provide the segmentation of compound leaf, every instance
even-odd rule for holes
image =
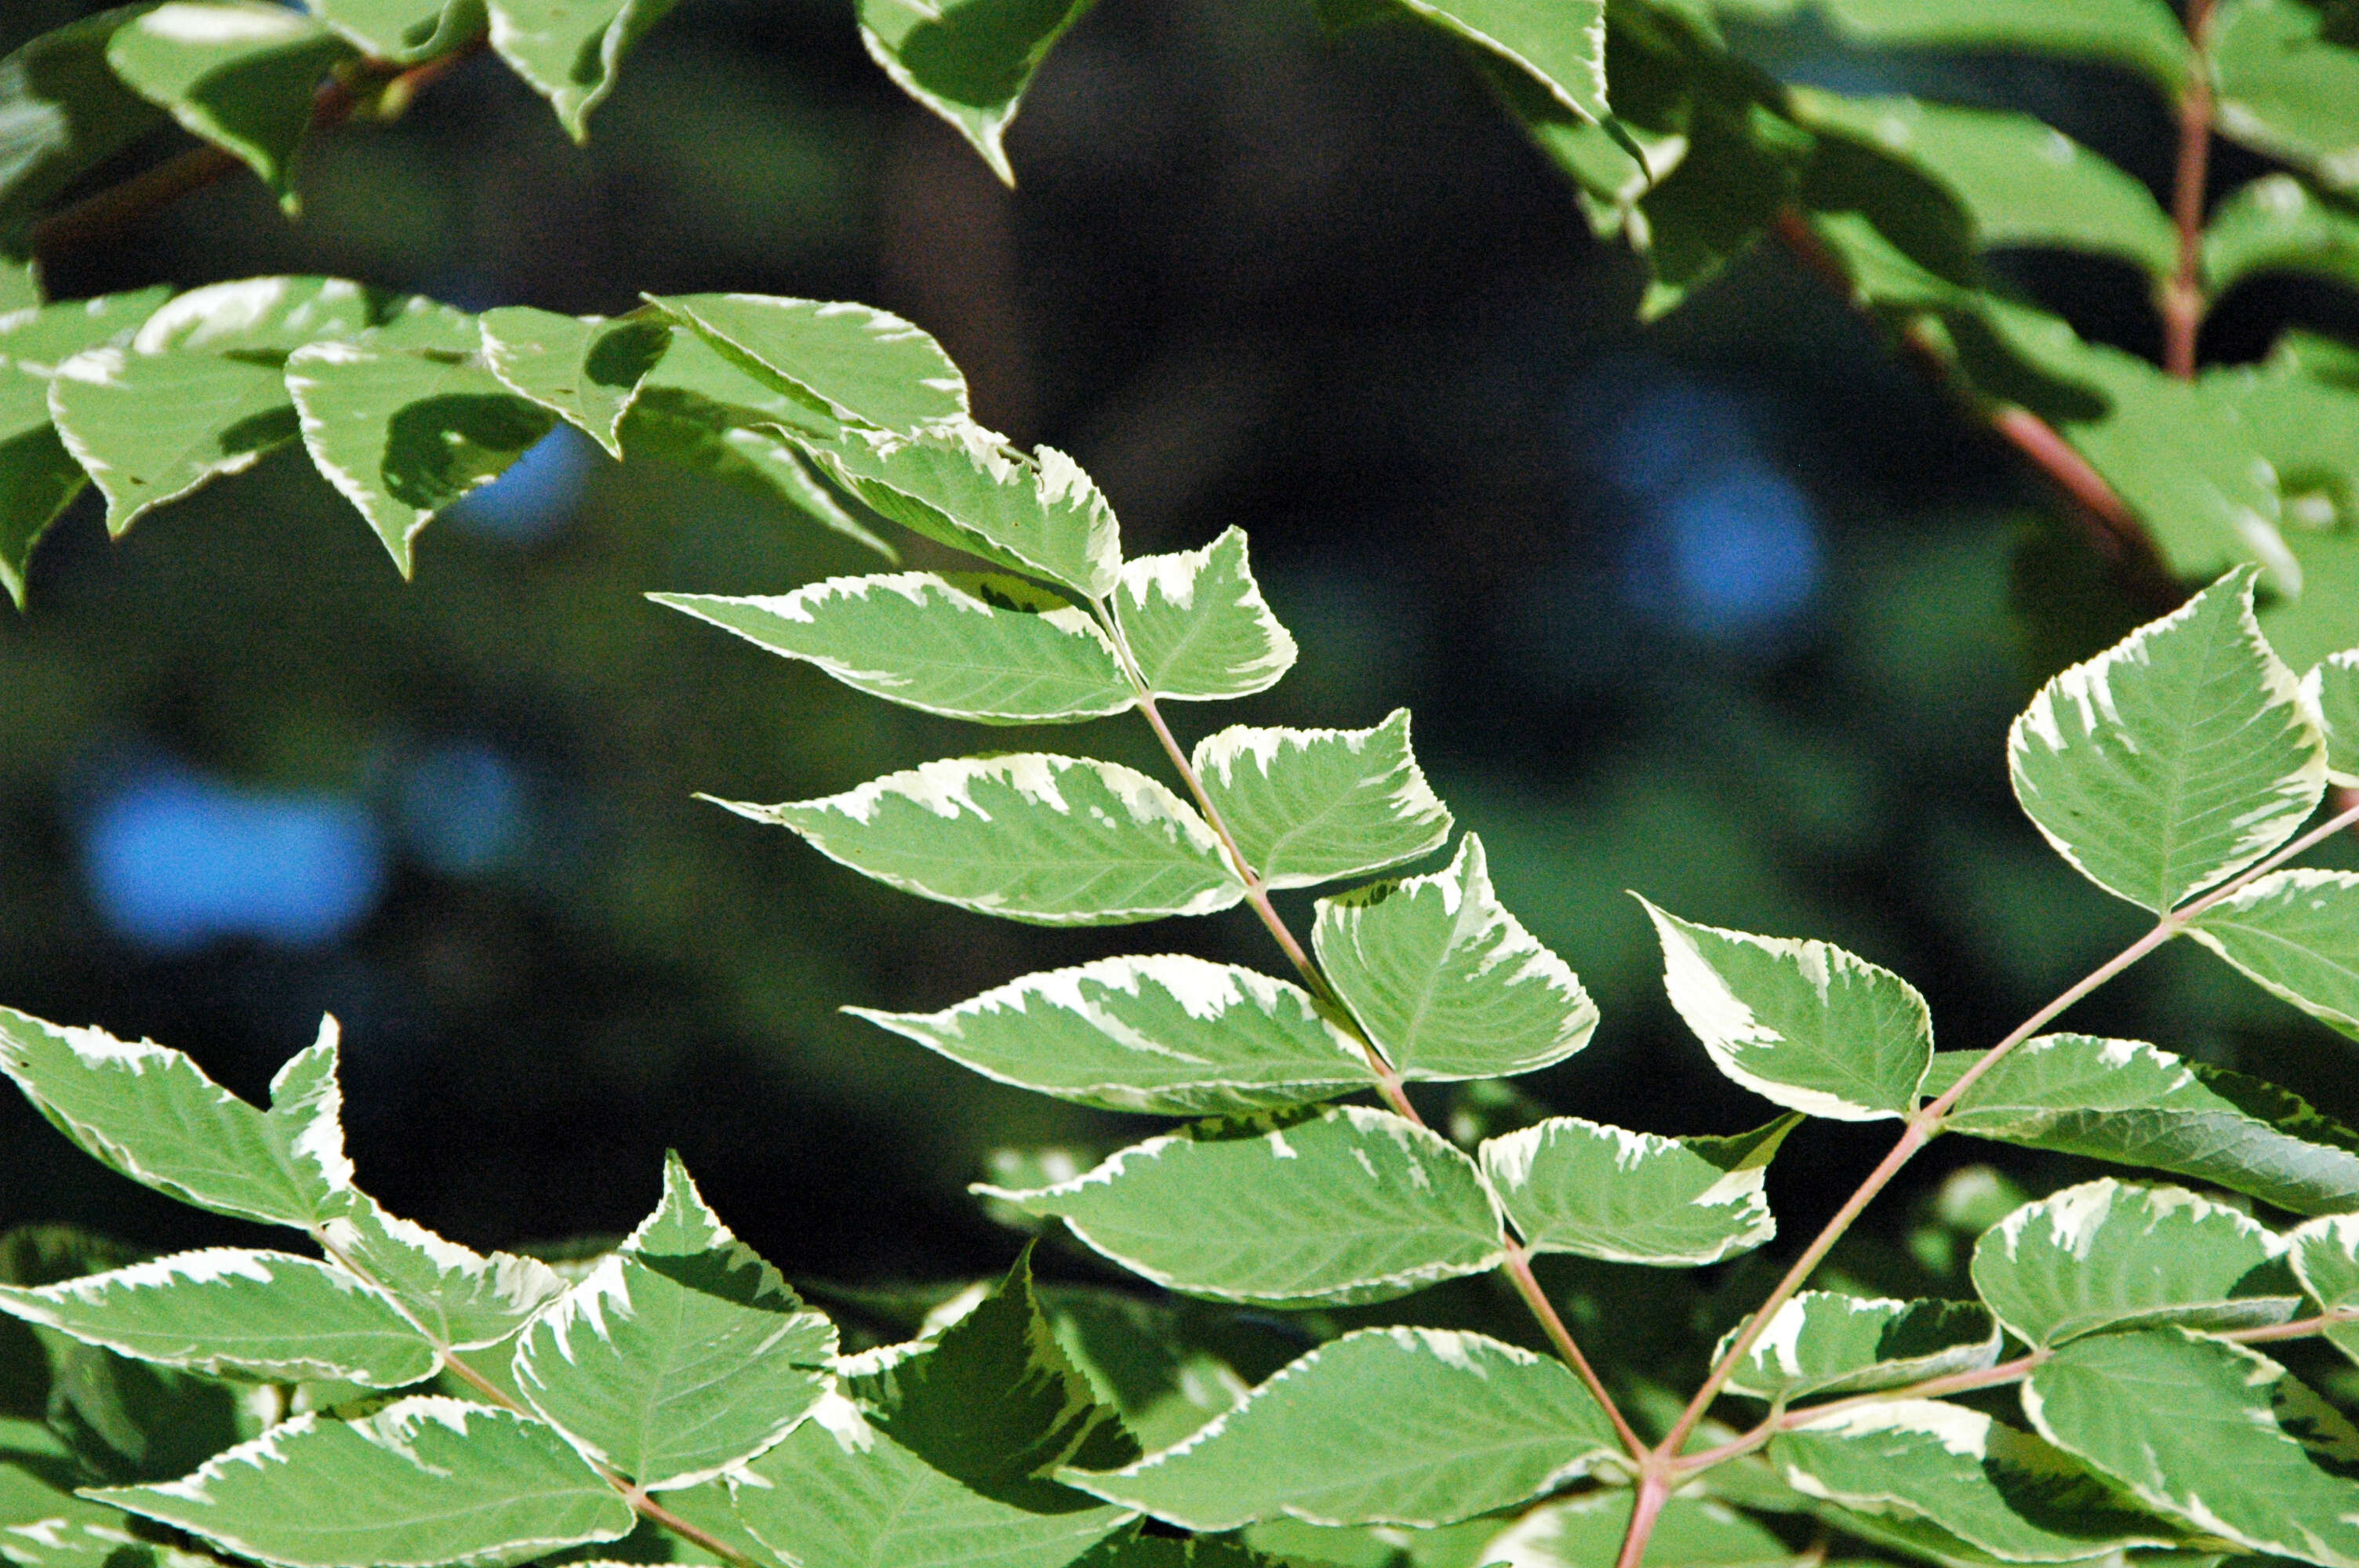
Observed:
[[[1495,898],[1480,838],[1469,832],[1448,868],[1429,875],[1389,882],[1319,902],[1312,942],[1323,970],[1363,1025],[1405,1078],[1428,1081],[1519,1076],[1562,1060],[1587,1045],[1597,1023],[1597,1010],[1569,966],[1535,938]]]
[[[2332,655],[2310,672],[2304,684],[2304,691],[2320,715],[2330,752],[2330,778],[2346,787],[2359,787],[2359,647]]]
[[[981,913],[1041,925],[1102,925],[1214,912],[1237,903],[1244,892],[1208,827],[1161,784],[1115,763],[1037,754],[938,761],[882,778],[834,797],[768,806],[722,802],[745,816],[790,827],[832,859],[892,886]]]
[[[1005,182],[1016,182],[1002,141],[1035,71],[1051,48],[1088,10],[1092,0],[961,0],[937,5],[917,0],[860,0],[861,37],[871,56],[902,89],[960,132]]]
[[[184,1202],[233,1217],[309,1228],[345,1206],[352,1169],[343,1151],[336,1068],[338,1032],[333,1019],[324,1020],[318,1043],[284,1065],[271,1084],[272,1108],[259,1110],[214,1083],[185,1054],[148,1042],[125,1043],[92,1028],[64,1028],[0,1007],[0,1066],[39,1111],[89,1153],[125,1176]]]
[[[1609,118],[1605,59],[1607,37],[1605,0],[1400,0],[1407,9],[1521,70],[1582,122],[1599,124]]]
[[[1948,1129],[1979,1137],[2160,1171],[2215,1184],[2303,1215],[2339,1210],[2359,1202],[2359,1133],[2335,1123],[2290,1093],[2243,1074],[2191,1062],[2142,1043],[2056,1034],[2033,1040],[2010,1054],[1975,1082],[1945,1119]],[[1943,1094],[1981,1055],[1974,1052],[1938,1053],[1924,1088],[1929,1095]]]
[[[2125,1548],[2177,1546],[2180,1532],[2122,1504],[2103,1482],[2048,1443],[1969,1408],[1932,1400],[1897,1400],[1858,1406],[1777,1436],[1770,1444],[1770,1458],[1795,1489],[1864,1512],[1924,1519],[1980,1551],[2008,1563],[2060,1563],[2092,1558]]]
[[[2359,215],[2316,195],[2294,177],[2279,172],[2251,181],[2219,204],[2203,231],[2202,263],[2206,284],[2214,294],[2223,293],[2252,274],[2271,270],[2301,273],[2359,288]]]
[[[2049,680],[2011,728],[2010,769],[2018,802],[2047,838],[2077,870],[2116,895],[2160,913],[2261,859],[2290,837],[2316,808],[2325,788],[2325,746],[2296,679],[2262,636],[2252,609],[2256,569],[2239,568],[2170,615],[2142,628],[2114,648]]]
[[[0,1286],[0,1313],[138,1359],[210,1375],[285,1382],[341,1379],[373,1388],[400,1388],[431,1376],[439,1362],[429,1342],[387,1302],[342,1271],[284,1253],[214,1249],[172,1256],[36,1289]]]
[[[1328,1098],[1371,1085],[1372,1073],[1359,1047],[1324,1017],[1300,988],[1238,967],[1178,955],[1112,957],[1071,968],[1027,976],[939,1013],[897,1014],[856,1008],[846,1010],[998,1081],[1105,1109],[1186,1116],[1274,1108]]]
[[[1802,1291],[1780,1307],[1726,1383],[1733,1392],[1784,1402],[1810,1395],[1850,1394],[1897,1386],[1995,1364],[2001,1343],[2000,1325],[1978,1303],[1945,1300],[1862,1298],[1832,1292]],[[1732,1330],[1713,1354],[1716,1365],[1737,1331]]]
[[[145,6],[124,5],[38,34],[0,61],[0,250],[21,257],[27,231],[47,205],[79,178],[164,123],[164,114],[125,86],[106,62],[109,38]]]
[[[505,1253],[478,1254],[415,1223],[388,1214],[367,1195],[354,1191],[345,1209],[319,1227],[323,1246],[387,1293],[438,1346],[455,1350],[480,1349],[508,1338],[566,1290],[565,1281],[544,1262]]]
[[[828,436],[832,421],[864,424],[880,430],[906,433],[950,421],[963,421],[970,409],[962,373],[930,336],[901,318],[864,305],[745,294],[714,294],[652,298],[650,302],[713,347],[728,362],[768,387],[788,395],[828,423],[802,427]]]
[[[189,1530],[239,1556],[288,1568],[429,1568],[455,1563],[497,1568],[575,1545],[620,1539],[636,1522],[630,1508],[552,1429],[524,1418],[443,1397],[403,1399],[365,1419],[347,1422],[303,1413],[218,1456],[183,1480],[91,1493],[100,1500]]]
[[[125,83],[173,115],[189,132],[225,148],[253,168],[291,211],[298,204],[292,181],[296,152],[311,122],[314,92],[332,70],[357,53],[350,43],[316,19],[260,0],[171,0],[133,17],[114,32],[106,48],[106,61]]]
[[[662,321],[574,318],[527,307],[506,307],[485,312],[479,320],[486,365],[504,386],[574,425],[618,460],[624,456],[620,429],[647,374],[668,356],[674,330]]]
[[[587,141],[587,116],[612,92],[622,56],[670,10],[676,0],[488,0],[489,38],[492,48],[534,90],[549,100],[567,133],[578,143]]]
[[[525,1330],[514,1356],[515,1381],[527,1401],[591,1458],[649,1490],[695,1486],[754,1457],[796,1426],[832,1385],[826,1366],[836,1351],[836,1332],[826,1317],[808,1310],[778,1274],[712,1214],[676,1154],[668,1159],[663,1203],[617,1250],[606,1256]]]
[[[511,392],[471,356],[328,342],[299,349],[287,362],[286,381],[299,411],[304,443],[322,474],[359,509],[406,578],[413,569],[413,539],[435,515],[501,474],[555,426],[554,415]]]
[[[658,594],[650,597],[786,656],[804,660],[853,688],[927,712],[993,724],[1070,721],[1119,713],[1131,707],[1136,695],[1107,637],[1087,612],[1019,579],[995,575],[946,579],[928,572],[828,579],[784,596],[739,598]]]
[[[2345,1034],[2359,1037],[2359,873],[2290,868],[2267,874],[2210,906],[2187,927],[2190,934],[2264,988]]]
[[[1347,1106],[1292,1117],[1266,1115],[1207,1122],[1120,1151],[1082,1176],[1029,1192],[978,1184],[973,1190],[1037,1216],[1063,1217],[1077,1238],[1133,1271],[1180,1293],[1288,1307],[1382,1301],[1495,1266],[1504,1255],[1500,1211],[1472,1161],[1439,1135],[1383,1110]]]
[[[2144,1506],[2248,1551],[2280,1554],[2332,1568],[2359,1565],[2359,1485],[2351,1478],[2359,1458],[2359,1435],[2343,1417],[2277,1364],[2249,1349],[2176,1328],[2155,1332],[2090,1336],[2065,1346],[2034,1371],[2023,1392],[2024,1410],[2045,1438],[2108,1476]]]
[[[2285,0],[2230,0],[2221,5],[2211,28],[2209,54],[2215,79],[2215,123],[2222,135],[2303,168],[2332,189],[2359,190],[2359,123],[2349,108],[2359,97],[2359,53],[2321,38],[2322,21],[2319,8]]]
[[[1136,558],[1124,564],[1112,600],[1125,645],[1149,691],[1159,698],[1217,700],[1250,695],[1271,687],[1295,663],[1298,646],[1269,608],[1249,568],[1245,534],[1233,526],[1203,549]]]
[[[1194,750],[1193,765],[1247,863],[1272,888],[1299,887],[1384,868],[1427,854],[1447,841],[1451,816],[1430,787],[1410,750],[1408,710],[1397,708],[1380,726],[1365,730],[1231,728],[1205,738]]]
[[[2175,1323],[2217,1329],[2286,1323],[2299,1306],[2294,1280],[2283,1260],[2285,1243],[2247,1216],[2180,1188],[2126,1184],[2108,1178],[2064,1189],[2017,1210],[1979,1238],[1971,1271],[1977,1292],[2009,1330],[2034,1346],[2049,1346],[2102,1330]]]
[[[1823,942],[1763,937],[1680,921],[1640,899],[1656,925],[1665,956],[1666,985],[1670,1000],[1724,1075],[1776,1103],[1806,1114],[1844,1120],[1870,1120],[1909,1114],[1932,1055],[1930,1016],[1922,997],[1900,977]]]
[[[1734,1137],[1671,1139],[1560,1116],[1484,1143],[1478,1152],[1482,1169],[1531,1250],[1659,1266],[1701,1266],[1748,1251],[1775,1238],[1776,1225],[1763,1189],[1767,1164],[1800,1117],[1789,1115],[1747,1134]]]

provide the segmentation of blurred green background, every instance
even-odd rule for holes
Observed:
[[[1667,1007],[1634,888],[1690,919],[1843,943],[1918,983],[1950,1048],[1986,1044],[2138,931],[2133,913],[2075,878],[2014,810],[2002,764],[2005,728],[2037,680],[2140,620],[2017,465],[1782,254],[1759,250],[1676,317],[1637,327],[1640,266],[1586,235],[1571,196],[1434,35],[1383,25],[1330,38],[1291,0],[1107,0],[1054,52],[1010,138],[1015,192],[869,63],[846,6],[807,0],[686,0],[630,59],[584,149],[495,61],[481,58],[432,87],[397,125],[345,127],[311,148],[292,225],[244,175],[49,265],[54,295],[311,271],[486,306],[620,312],[639,292],[730,289],[876,302],[928,327],[967,369],[985,423],[1073,452],[1114,502],[1132,553],[1191,546],[1240,524],[1302,663],[1266,697],[1178,720],[1364,726],[1408,705],[1425,764],[1522,917],[1581,971],[1605,1014],[1590,1050],[1527,1087],[1555,1108],[1667,1133],[1735,1131],[1769,1108],[1718,1077]],[[874,563],[838,538],[675,470],[616,466],[564,430],[423,537],[414,585],[298,453],[284,453],[107,543],[89,496],[35,557],[30,614],[0,618],[0,1000],[49,1018],[175,1044],[250,1096],[332,1010],[344,1022],[351,1136],[362,1179],[393,1207],[481,1247],[631,1227],[656,1196],[661,1150],[679,1147],[723,1216],[795,1276],[939,1279],[1003,1266],[1016,1244],[962,1193],[997,1148],[1050,1142],[1103,1150],[1154,1129],[996,1087],[833,1010],[940,1008],[1021,973],[1120,951],[1179,949],[1277,967],[1249,916],[1099,932],[1041,932],[908,900],[692,796],[798,799],[962,749],[1082,749],[1154,767],[1136,720],[988,735],[881,705],[642,600],[647,590],[771,592]],[[2260,1073],[2359,1121],[2353,1048],[2190,949],[2169,951],[2075,1015],[2075,1023]],[[1756,56],[1797,80],[2028,107],[2151,180],[2168,175],[2164,110],[2114,78],[2022,61],[1855,56],[1807,31],[1745,36]],[[0,1224],[74,1219],[156,1248],[228,1238],[234,1228],[110,1178],[11,1098],[0,1109]],[[2097,262],[2020,254],[2008,276],[2098,340],[2150,349],[2157,336],[2138,282]],[[1886,1132],[1821,1124],[1795,1138],[1770,1177],[1788,1238],[1805,1237],[1884,1150]],[[2288,320],[2354,328],[2342,297],[2274,279],[2229,298],[2205,341],[2213,358],[2257,358]],[[2046,1156],[1938,1146],[1908,1185],[1989,1159],[2035,1191],[2083,1173]],[[0,49],[82,9],[45,0],[7,6]]]

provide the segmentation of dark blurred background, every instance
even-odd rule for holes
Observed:
[[[1591,1049],[1527,1087],[1556,1108],[1669,1133],[1738,1130],[1769,1108],[1718,1077],[1667,1007],[1635,888],[1689,918],[1838,942],[1906,974],[1930,996],[1943,1045],[1985,1044],[2139,929],[2040,844],[2007,795],[2003,733],[2034,682],[2135,620],[2029,479],[1788,257],[1764,247],[1664,323],[1636,325],[1640,265],[1585,233],[1571,196],[1434,36],[1403,26],[1326,37],[1293,0],[1104,0],[1051,56],[1010,139],[1015,192],[864,58],[847,5],[803,0],[687,0],[635,53],[582,149],[497,61],[481,58],[432,87],[397,126],[348,126],[312,146],[294,225],[243,175],[49,267],[55,295],[291,271],[339,274],[455,301],[615,313],[646,291],[733,289],[876,302],[930,329],[967,369],[985,423],[1073,452],[1114,502],[1132,553],[1191,546],[1239,524],[1303,660],[1266,697],[1179,719],[1363,726],[1410,706],[1421,758],[1520,915],[1580,970],[1605,1014]],[[565,429],[424,536],[414,585],[298,453],[284,453],[107,543],[89,496],[35,557],[30,614],[0,616],[0,1000],[49,1018],[175,1044],[250,1096],[332,1010],[344,1023],[351,1137],[363,1181],[394,1207],[480,1247],[631,1227],[655,1198],[661,1150],[678,1146],[725,1217],[792,1275],[931,1279],[1004,1266],[1016,1244],[962,1190],[1003,1146],[1112,1147],[1154,1130],[994,1087],[833,1010],[942,1007],[1025,971],[1142,947],[1277,964],[1249,918],[1065,934],[996,923],[892,893],[692,795],[798,799],[961,749],[1080,748],[1153,766],[1136,720],[989,734],[884,706],[642,600],[648,589],[765,593],[875,563],[832,535],[672,469],[616,466]],[[2190,949],[2166,951],[2074,1021],[2257,1072],[2359,1119],[2353,1049]],[[2134,85],[2025,62],[1852,56],[1806,31],[1745,40],[1784,75],[2033,108],[2151,180],[2167,175],[2166,116]],[[159,1249],[236,1232],[108,1176],[10,1097],[0,1108],[0,1224],[74,1219]],[[1795,1138],[1770,1179],[1788,1238],[1807,1236],[1887,1144],[1883,1130],[1819,1124]],[[2136,348],[2156,337],[2139,284],[2091,261],[2019,255],[2000,265],[2092,335]],[[2214,357],[2257,358],[2288,319],[2350,324],[2341,299],[2274,283],[2231,297],[2206,344]],[[2085,1173],[2048,1158],[1937,1146],[1908,1191],[1988,1159],[2032,1191]],[[76,10],[11,5],[0,49]]]

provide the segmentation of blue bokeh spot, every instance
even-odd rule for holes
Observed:
[[[412,851],[431,870],[454,877],[476,876],[495,869],[513,856],[524,838],[526,790],[514,767],[499,752],[479,742],[440,745],[417,760],[405,772],[398,795],[401,829]]]

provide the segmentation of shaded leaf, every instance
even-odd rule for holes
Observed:
[[[108,531],[118,535],[154,507],[182,498],[217,476],[238,473],[299,436],[298,420],[279,368],[242,360],[195,354],[140,356],[104,347],[67,361],[50,384],[52,411],[59,436],[105,495]]]
[[[2334,1215],[2313,1220],[2288,1234],[2288,1260],[2303,1289],[2328,1313],[2359,1310],[2359,1215]],[[2327,1325],[2323,1336],[2347,1357],[2359,1361],[2359,1322],[2345,1320]]]
[[[2206,284],[2213,293],[2223,293],[2251,275],[2270,270],[2303,273],[2359,288],[2359,215],[2312,193],[2295,178],[2279,172],[2253,180],[2222,201],[2212,212],[2203,233],[2202,258]]]
[[[1981,1305],[1967,1302],[1856,1297],[1833,1292],[1802,1291],[1781,1306],[1726,1383],[1732,1391],[1782,1402],[1815,1394],[1847,1394],[1895,1387],[1995,1364],[2002,1337],[1997,1321]],[[1732,1330],[1714,1351],[1714,1364],[1724,1355],[1737,1331]]]
[[[1216,700],[1250,695],[1273,686],[1295,662],[1298,645],[1272,612],[1249,568],[1245,534],[1233,526],[1203,549],[1141,557],[1125,563],[1111,600],[1125,644],[1150,691],[1160,699]]]
[[[1162,784],[1119,764],[1036,754],[933,762],[825,799],[768,806],[723,802],[742,816],[790,827],[831,858],[889,885],[984,914],[1043,925],[1120,924],[1174,914],[1205,914],[1237,903],[1244,893],[1208,827]]]
[[[2288,0],[2230,0],[2219,7],[2211,27],[2209,54],[2215,79],[2215,123],[2221,134],[2253,148],[2298,164],[2333,189],[2359,189],[2359,123],[2349,111],[2359,96],[2359,53],[2322,38],[2320,8]]]
[[[1019,979],[949,1010],[930,1014],[895,1014],[857,1008],[845,1010],[999,1081],[1105,1109],[1184,1115],[1272,1108],[1323,1099],[1372,1085],[1373,1074],[1358,1045],[1321,1015],[1310,996],[1294,985],[1240,968],[1182,956],[1122,957]]]
[[[1081,1177],[1028,1192],[979,1184],[971,1189],[1037,1216],[1060,1216],[1083,1243],[1158,1284],[1186,1294],[1286,1306],[1381,1301],[1495,1266],[1504,1255],[1500,1212],[1472,1161],[1438,1135],[1386,1112],[1345,1105],[1299,1117],[1260,1116],[1204,1123],[1123,1150]]]
[[[2359,1037],[2359,873],[2290,868],[2267,874],[2210,906],[2187,927],[2190,935],[2220,955],[2262,987],[2345,1034]]]
[[[1864,43],[1954,49],[1986,49],[2086,58],[2121,66],[2142,75],[2168,93],[2176,94],[2192,66],[2192,54],[2180,19],[2165,0],[2080,0],[2061,6],[2044,0],[1819,0],[1820,7],[1839,31]]]
[[[1625,1541],[1635,1498],[1633,1490],[1614,1489],[1547,1504],[1527,1512],[1469,1557],[1470,1564],[1505,1564],[1506,1568],[1588,1568],[1614,1561]],[[1665,1502],[1649,1539],[1647,1562],[1690,1568],[1780,1568],[1795,1560],[1793,1551],[1767,1529],[1712,1498],[1675,1495]]]
[[[673,333],[664,322],[574,318],[526,307],[507,307],[488,311],[479,318],[486,365],[504,386],[567,420],[619,460],[624,454],[619,431],[646,376],[668,355]]]
[[[170,0],[134,17],[114,32],[106,48],[106,61],[125,83],[168,112],[192,134],[222,146],[248,165],[291,211],[298,205],[292,180],[298,147],[310,125],[315,92],[332,69],[357,54],[351,44],[317,20],[260,0]]]
[[[132,4],[105,10],[38,34],[0,61],[0,252],[21,257],[27,254],[27,232],[47,205],[81,177],[164,123],[164,114],[125,86],[106,62],[107,42],[124,23],[149,6]]]
[[[483,0],[309,0],[312,14],[353,43],[364,55],[401,65],[416,64],[451,51],[483,31],[486,24]]]
[[[1777,1227],[1763,1190],[1767,1165],[1800,1118],[1788,1115],[1753,1132],[1731,1138],[1665,1138],[1571,1118],[1555,1118],[1481,1145],[1480,1166],[1533,1252],[1569,1252],[1616,1262],[1695,1266],[1717,1262],[1772,1240]]]
[[[1603,0],[1400,0],[1405,8],[1524,71],[1557,102],[1582,120],[1596,124],[1608,118],[1606,68],[1606,5]]]
[[[1088,11],[1091,0],[957,0],[939,5],[918,0],[860,0],[861,36],[871,56],[903,90],[960,132],[1004,181],[1013,186],[1015,178],[1001,141],[1036,70],[1052,46]]]
[[[1272,888],[1299,887],[1381,869],[1426,854],[1447,841],[1451,816],[1432,791],[1410,752],[1408,711],[1397,708],[1381,725],[1367,730],[1262,729],[1236,726],[1205,738],[1194,750],[1192,764],[1248,865]]]
[[[576,143],[587,141],[587,116],[612,91],[622,56],[671,8],[676,0],[488,0],[489,36],[492,48],[533,89],[550,101],[562,125]]]
[[[2330,752],[2330,777],[2345,787],[2359,787],[2359,647],[2331,656],[2311,671],[2305,683],[2305,692],[2321,718]]]
[[[1480,838],[1465,834],[1450,866],[1436,873],[1382,884],[1319,902],[1312,939],[1320,964],[1362,1025],[1405,1078],[1426,1081],[1513,1076],[1559,1062],[1587,1045],[1597,1022],[1596,1008],[1569,967],[1531,935],[1495,898]]]

